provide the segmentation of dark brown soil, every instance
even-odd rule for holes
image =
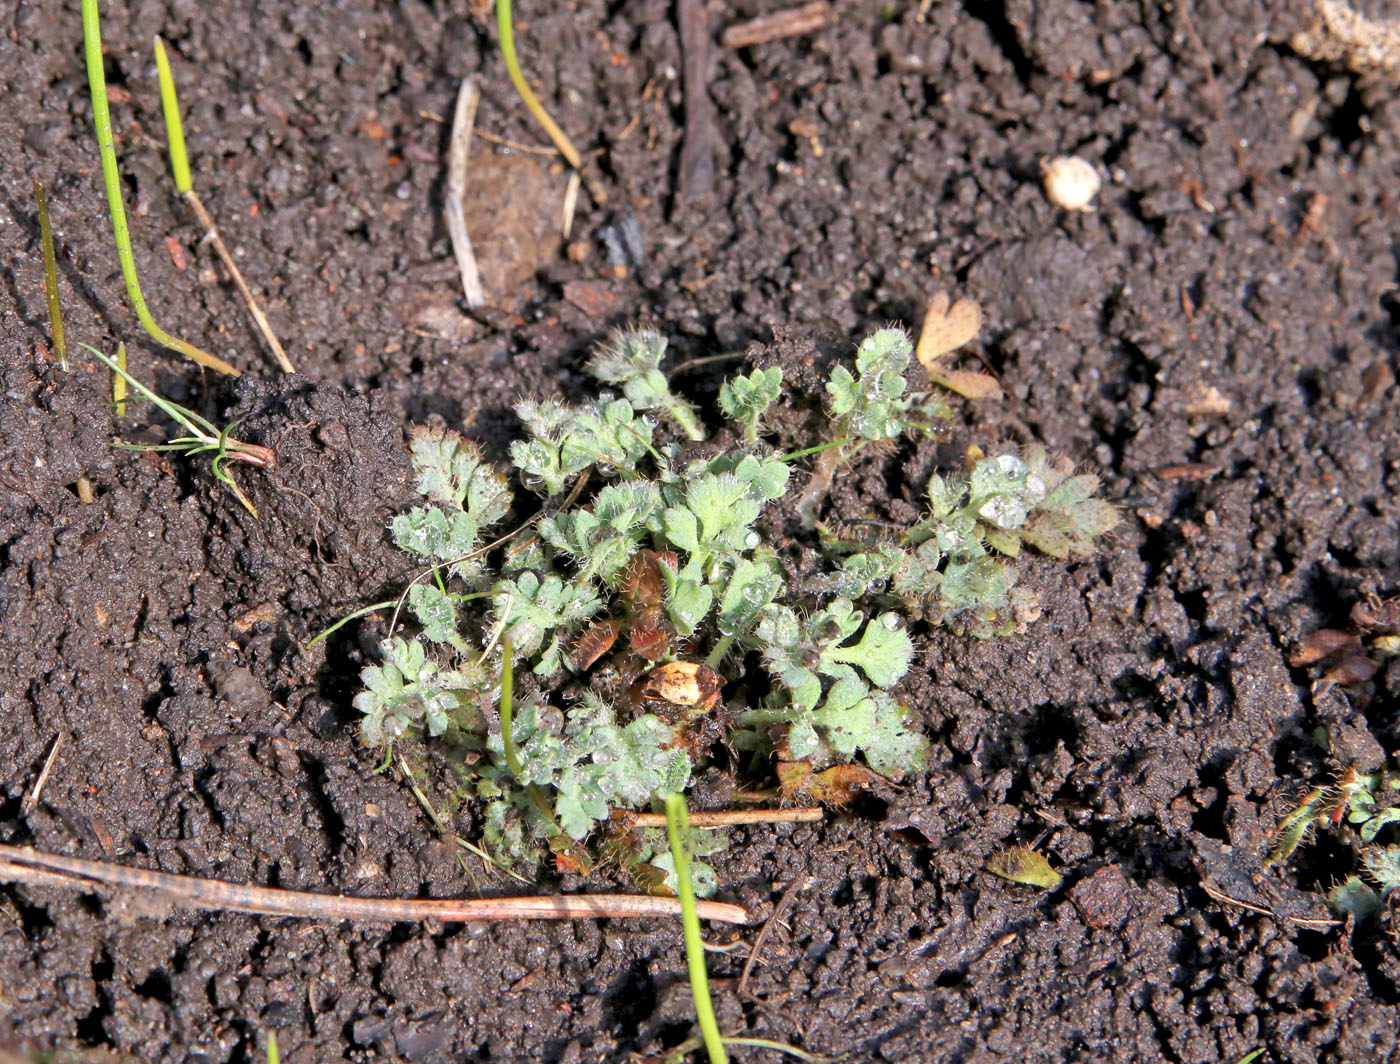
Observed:
[[[834,4],[831,25],[809,36],[711,55],[717,177],[709,204],[682,202],[676,190],[684,111],[673,4],[520,4],[521,55],[555,115],[593,157],[608,206],[581,205],[569,256],[517,221],[537,268],[476,319],[464,315],[441,214],[446,127],[461,76],[480,79],[479,129],[533,145],[541,140],[510,89],[487,24],[466,4],[105,4],[108,65],[138,262],[157,319],[250,371],[237,385],[214,380],[138,338],[111,249],[84,86],[77,4],[12,4],[0,36],[0,384],[0,840],[180,873],[344,893],[464,895],[513,887],[455,859],[403,783],[357,744],[349,696],[380,628],[368,623],[308,651],[309,636],[352,609],[398,590],[407,572],[384,527],[408,499],[405,428],[442,422],[483,439],[499,459],[521,394],[581,394],[580,355],[619,322],[659,322],[681,358],[740,351],[779,332],[794,346],[918,316],[936,287],[979,299],[987,315],[980,350],[1008,397],[973,408],[951,442],[1040,441],[1103,473],[1127,520],[1092,563],[1022,562],[1046,613],[1025,635],[981,643],[930,632],[907,693],[928,726],[935,768],[883,802],[808,826],[740,831],[719,866],[724,894],[765,916],[792,890],[743,997],[736,993],[744,952],[711,955],[721,1027],[855,1060],[1178,1061],[1374,1061],[1397,1053],[1400,953],[1374,928],[1317,930],[1212,900],[1203,888],[1246,884],[1296,913],[1327,916],[1319,890],[1351,867],[1345,844],[1323,838],[1287,870],[1256,878],[1278,813],[1299,790],[1345,764],[1395,755],[1400,667],[1317,701],[1284,656],[1313,628],[1342,626],[1354,600],[1400,587],[1400,397],[1394,387],[1400,110],[1393,87],[1301,55],[1289,44],[1308,4],[1074,2]],[[236,916],[151,913],[123,899],[0,886],[0,1045],[104,1051],[143,1061],[261,1061],[273,1030],[286,1060],[618,1061],[676,1045],[693,1016],[679,931],[669,920],[489,927],[327,926]],[[118,425],[105,398],[109,378],[82,352],[65,375],[49,356],[32,177],[51,191],[69,336],[111,351],[124,338],[141,376],[280,452],[276,472],[240,474],[262,518],[246,515],[203,466],[109,448],[148,423],[138,408]],[[158,32],[173,46],[199,186],[301,373],[278,380],[168,178],[149,40]],[[907,512],[930,468],[926,448],[847,478],[834,503],[848,514]],[[1038,160],[1077,151],[1109,175],[1093,214],[1066,215],[1043,198]],[[1003,883],[980,870],[992,853],[1035,842],[1066,875],[1050,894]],[[544,185],[549,212],[563,196],[562,172],[494,164],[502,200]],[[617,278],[604,234],[630,212],[640,224],[645,258]],[[772,8],[741,0],[711,7],[712,30]],[[36,808],[22,807],[57,736],[65,741]],[[703,402],[730,366],[709,366],[682,379]]]

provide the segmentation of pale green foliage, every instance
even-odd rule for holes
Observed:
[[[867,620],[847,599],[840,599],[805,620],[785,605],[765,605],[747,642],[761,651],[764,663],[784,690],[770,706],[741,713],[737,722],[747,730],[735,738],[738,746],[764,749],[776,736],[786,749],[786,759],[831,763],[833,754],[848,758],[860,750],[875,771],[895,778],[924,763],[924,740],[908,727],[902,708],[882,690],[893,686],[908,671],[914,646],[896,615],[889,612]]]
[[[468,667],[445,670],[427,656],[423,643],[394,637],[381,643],[382,665],[363,668],[360,678],[366,689],[354,697],[353,706],[364,715],[361,725],[361,737],[367,745],[379,747],[394,741],[419,725],[430,735],[441,736],[451,722],[465,728],[474,722],[480,710],[481,700],[493,690],[495,681],[481,670]]]
[[[533,670],[537,675],[552,676],[563,666],[562,640],[601,608],[602,600],[596,588],[590,583],[567,582],[558,575],[550,574],[542,578],[534,571],[526,570],[513,577],[500,579],[492,588],[493,626],[501,631],[501,637],[512,642],[515,654],[526,659],[538,659]]]
[[[934,475],[929,486],[930,517],[912,532],[915,539],[950,535],[985,541],[990,548],[1004,555],[1016,556],[1023,542],[1056,558],[1089,552],[1095,539],[1118,524],[1117,510],[1095,495],[1099,479],[1091,475],[1072,476],[1065,464],[1052,462],[1042,447],[1027,447],[1024,456],[1008,455],[980,459],[968,475],[946,478]]]
[[[859,347],[856,358],[856,376],[840,364],[833,370],[826,389],[830,396],[832,416],[838,421],[838,433],[869,441],[894,439],[913,429],[930,430],[938,408],[925,402],[925,397],[907,394],[906,372],[914,349],[906,333],[898,329],[882,329],[867,337]]]
[[[511,455],[523,483],[533,490],[543,489],[546,498],[560,494],[573,476],[594,465],[602,471],[633,470],[646,454],[652,441],[653,427],[650,419],[637,416],[631,404],[620,399],[576,408],[555,402],[520,402],[514,410],[530,432],[530,438],[511,444]]]
[[[1117,510],[1096,496],[1097,478],[1088,475],[1072,476],[1063,464],[1052,461],[1041,448],[1029,447],[1023,457],[1012,455],[978,458],[969,473],[931,476],[928,492],[929,514],[913,527],[878,543],[828,541],[828,550],[857,548],[836,572],[819,574],[808,581],[808,591],[855,597],[878,592],[935,622],[977,636],[1001,635],[1016,627],[1019,614],[1036,612],[1033,597],[1018,592],[1016,570],[996,555],[1017,556],[1023,543],[1055,556],[1085,553],[1096,538],[1117,524]]]
[[[604,487],[598,494],[591,509],[580,509],[543,519],[537,527],[542,539],[561,553],[571,556],[578,567],[578,578],[586,583],[596,578],[611,586],[631,556],[640,547],[650,516],[660,507],[661,495],[656,485],[648,481],[631,481]]]
[[[480,567],[466,557],[481,546],[482,531],[502,518],[510,507],[512,496],[506,478],[485,464],[477,446],[446,430],[416,428],[409,444],[417,490],[436,506],[418,507],[393,519],[391,529],[396,544],[402,549],[436,561],[455,562],[453,571],[461,576],[473,576]]]
[[[686,461],[675,440],[656,440],[651,409],[668,413],[696,440],[702,435],[694,410],[671,394],[660,368],[666,341],[653,331],[625,332],[594,354],[589,368],[624,395],[575,406],[545,399],[516,405],[527,436],[509,448],[518,480],[548,500],[534,528],[482,557],[486,528],[504,518],[512,502],[506,479],[485,463],[477,447],[442,429],[415,433],[411,449],[416,485],[427,503],[393,520],[394,542],[434,567],[410,588],[406,606],[420,633],[384,642],[382,662],[363,671],[366,688],[356,699],[366,743],[381,747],[413,733],[452,737],[486,808],[486,840],[507,858],[538,854],[544,842],[564,851],[592,835],[611,810],[644,808],[663,793],[684,791],[694,768],[690,752],[707,750],[716,739],[819,769],[862,759],[877,773],[896,780],[926,763],[925,742],[894,690],[910,668],[914,650],[906,619],[921,616],[978,631],[1003,626],[1012,613],[1013,570],[987,552],[1028,543],[1049,551],[1080,548],[1113,516],[1092,494],[1093,478],[1072,476],[1037,453],[982,461],[964,478],[934,479],[930,517],[900,534],[865,544],[825,540],[826,557],[796,561],[794,544],[765,542],[765,530],[792,508],[792,474],[804,451],[782,458],[761,437],[764,414],[780,399],[781,369],[758,370],[723,385],[719,410],[737,422],[745,444]],[[837,366],[828,383],[834,447],[817,460],[828,474],[865,443],[929,428],[934,405],[906,390],[910,343],[898,330],[880,330],[859,346],[854,373]],[[720,684],[740,679],[746,651],[755,651],[775,681],[765,703],[705,717],[710,701],[663,710],[628,698],[632,676],[681,656],[699,677],[702,659]],[[511,724],[518,764],[512,772],[496,709],[506,645],[522,683]],[[648,660],[627,659],[636,622]],[[789,571],[809,572],[793,587]]]
[[[689,857],[689,868],[693,890],[697,897],[712,897],[719,888],[719,880],[714,868],[699,858],[723,853],[729,846],[728,831],[721,829],[692,829],[682,838]],[[676,894],[679,888],[675,867],[675,859],[669,849],[665,831],[661,829],[648,829],[644,833],[637,857],[663,873],[662,886]]]
[[[726,417],[738,423],[743,428],[743,439],[746,444],[757,443],[762,416],[779,396],[783,374],[781,368],[776,366],[763,369],[759,369],[748,375],[742,375],[725,382],[721,387],[718,398],[720,409]]]
[[[1382,899],[1400,888],[1400,846],[1372,846],[1362,850],[1362,863],[1367,875],[1382,889]]]
[[[671,392],[666,378],[659,368],[668,343],[664,336],[652,329],[619,330],[610,341],[596,350],[587,368],[599,381],[621,385],[624,396],[636,410],[661,410],[671,415],[691,440],[703,440],[706,435],[694,407]]]
[[[496,844],[508,838],[519,821],[539,816],[531,806],[511,796],[512,784],[534,784],[554,796],[553,813],[561,829],[574,840],[584,840],[612,809],[645,806],[653,796],[683,789],[689,782],[692,765],[684,751],[670,747],[671,728],[655,716],[646,713],[620,725],[612,707],[589,694],[566,714],[534,702],[521,707],[514,715],[512,729],[524,771],[514,780],[506,767],[503,739],[498,731],[489,736],[485,744],[492,763],[482,769],[482,793],[500,795],[487,816]],[[522,847],[518,844],[506,849],[519,853]]]

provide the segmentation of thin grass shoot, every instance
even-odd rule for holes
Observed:
[[[47,196],[41,183],[36,176],[33,183],[40,226],[45,288],[53,350],[61,369],[66,372],[68,368],[67,348],[59,296],[55,249]]]

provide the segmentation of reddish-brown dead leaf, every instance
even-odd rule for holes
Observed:
[[[1287,658],[1288,664],[1294,667],[1301,667],[1311,665],[1349,651],[1360,651],[1360,637],[1353,633],[1331,629],[1320,629],[1308,634],[1302,645]]]

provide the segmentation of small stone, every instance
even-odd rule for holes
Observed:
[[[1069,211],[1088,211],[1101,186],[1101,179],[1092,164],[1077,156],[1062,156],[1041,161],[1041,168],[1046,195],[1053,205]]]

